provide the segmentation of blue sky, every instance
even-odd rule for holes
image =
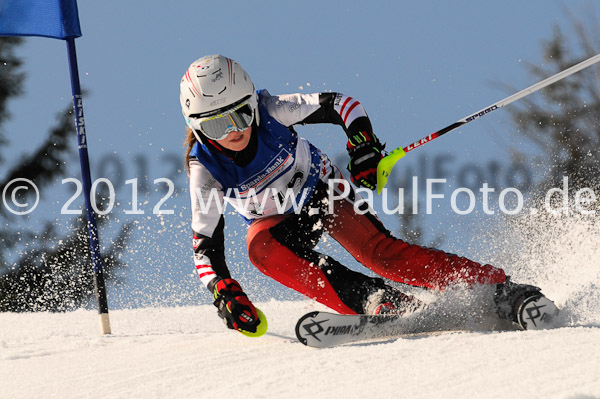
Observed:
[[[131,299],[130,292],[149,297],[173,290],[169,303],[186,303],[203,300],[188,248],[190,241],[188,195],[181,161],[184,124],[179,105],[179,80],[190,63],[204,54],[221,53],[239,61],[251,76],[257,88],[267,88],[272,93],[339,91],[359,99],[369,113],[376,132],[390,149],[410,143],[512,93],[498,84],[507,84],[518,90],[536,82],[527,74],[526,62],[543,65],[542,42],[551,38],[554,25],[560,25],[568,33],[571,27],[566,10],[576,15],[588,14],[592,3],[585,1],[560,2],[543,0],[491,2],[453,1],[376,1],[228,2],[109,0],[99,2],[79,1],[79,12],[83,36],[76,41],[82,87],[90,91],[84,103],[93,179],[106,176],[114,180],[120,202],[116,211],[124,210],[132,186],[124,184],[126,179],[171,177],[175,172],[179,195],[165,203],[176,213],[161,219],[150,215],[137,218],[136,251],[131,253],[129,278],[135,288],[113,288],[113,300],[124,306],[141,303]],[[2,151],[7,160],[3,168],[18,162],[18,153],[28,151],[54,121],[55,114],[72,100],[64,41],[29,37],[18,53],[23,59],[27,75],[25,95],[9,104],[12,118],[5,126],[10,135],[10,151]],[[511,148],[524,145],[502,109],[413,152],[397,166],[394,172],[426,170],[430,176],[433,162],[446,156],[445,171],[452,180],[466,164],[488,172],[491,162],[508,163]],[[448,229],[447,247],[477,258],[465,241],[463,222],[447,212],[447,201],[436,214],[426,218],[426,227],[433,233]],[[268,296],[268,290],[261,292],[261,277],[256,275],[245,256],[244,228],[236,217],[228,217],[229,235],[232,240],[228,255],[235,271],[247,279],[259,281],[252,289]],[[334,158],[345,151],[345,135],[337,127],[323,125],[302,128],[298,131]],[[65,220],[59,210],[69,197],[67,190],[58,182],[46,205],[46,213],[31,217]],[[156,193],[145,198],[147,214],[161,197]],[[73,159],[71,177],[79,177],[78,161]],[[396,218],[385,220],[393,230],[397,228]],[[506,178],[504,168],[499,178]]]

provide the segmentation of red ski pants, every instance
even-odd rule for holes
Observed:
[[[381,276],[400,283],[440,290],[452,284],[462,283],[470,286],[476,284],[493,284],[505,282],[505,272],[490,265],[482,265],[466,258],[411,244],[393,237],[373,214],[360,214],[355,211],[354,204],[346,199],[335,201],[333,215],[327,215],[322,218],[324,229],[363,265]],[[295,290],[343,314],[358,313],[348,306],[348,302],[340,299],[340,283],[332,284],[328,269],[323,267],[323,258],[316,257],[312,247],[302,248],[284,243],[274,232],[278,225],[294,215],[279,215],[254,221],[250,226],[247,236],[247,245],[251,262],[266,275]],[[295,224],[286,227],[292,236],[295,232]],[[348,271],[347,275],[357,277],[355,272]]]

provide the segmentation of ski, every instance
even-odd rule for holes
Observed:
[[[319,311],[311,312],[301,317],[297,323],[295,330],[298,340],[306,346],[318,348],[324,348],[370,340],[396,338],[413,334],[456,331],[502,331],[522,329],[535,330],[557,328],[565,324],[559,315],[559,310],[554,303],[542,295],[537,295],[527,299],[520,305],[517,318],[518,324],[500,318],[494,314],[485,315],[476,313],[458,313],[445,308],[432,306],[428,309],[404,316],[387,314],[383,315],[342,315],[334,313]]]
[[[396,315],[343,315],[319,311],[315,311],[302,316],[296,324],[296,335],[300,342],[308,346],[318,348],[325,348],[345,344],[375,339],[393,338],[408,334],[425,333],[440,331],[447,331],[464,329],[463,325],[431,322],[423,323],[422,317],[404,317]]]

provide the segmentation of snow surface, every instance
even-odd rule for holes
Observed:
[[[600,399],[600,230],[596,218],[564,216],[544,219],[539,216],[516,220],[508,232],[489,229],[498,247],[490,257],[492,263],[501,258],[515,281],[538,285],[561,308],[567,327],[545,331],[457,332],[407,337],[354,344],[328,349],[307,348],[296,340],[294,329],[297,319],[311,310],[324,310],[322,306],[310,301],[269,301],[256,303],[269,319],[269,331],[261,338],[249,338],[225,328],[212,305],[161,308],[153,307],[110,311],[113,335],[101,336],[96,311],[82,310],[66,313],[0,313],[0,398],[240,398],[476,398],[512,398]],[[458,290],[446,292],[434,300],[452,311],[466,311],[472,298]]]
[[[596,326],[581,326],[542,331],[482,332],[457,332],[362,343],[327,349],[306,348],[296,340],[294,330],[296,320],[305,313],[322,307],[308,301],[271,301],[257,304],[269,318],[269,332],[261,338],[248,338],[223,326],[212,305],[192,307],[121,310],[111,312],[113,335],[99,336],[98,316],[94,311],[82,310],[69,313],[0,314],[0,398],[208,398],[231,397],[260,398],[516,398],[600,398],[600,328]]]

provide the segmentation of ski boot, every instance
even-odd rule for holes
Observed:
[[[552,301],[548,299],[541,293],[541,289],[537,287],[529,285],[513,283],[507,275],[506,281],[497,285],[494,300],[497,306],[497,310],[499,317],[513,322],[519,325],[523,330],[534,330],[552,328],[557,327],[557,317],[559,310]]]
[[[423,303],[413,296],[407,295],[389,286],[385,286],[369,295],[364,305],[364,314],[373,315],[383,314],[398,315],[404,316],[413,313],[423,307]]]

